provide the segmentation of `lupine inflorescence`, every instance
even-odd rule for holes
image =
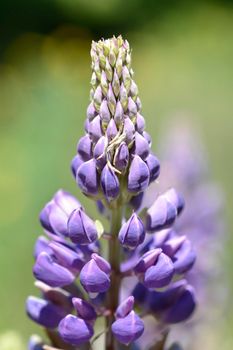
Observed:
[[[95,201],[99,210],[110,222],[109,230],[105,230],[100,222],[92,219],[78,200],[66,191],[59,190],[42,210],[39,219],[46,235],[38,237],[34,251],[35,262],[33,270],[36,280],[35,284],[41,290],[41,297],[30,296],[26,303],[26,309],[30,318],[45,328],[50,339],[52,347],[63,349],[91,349],[95,347],[95,341],[101,334],[105,336],[105,346],[107,350],[124,349],[126,345],[145,350],[139,340],[151,330],[152,320],[161,328],[161,339],[150,345],[149,349],[165,349],[165,342],[170,325],[184,321],[192,314],[196,304],[194,289],[185,279],[185,274],[192,268],[196,257],[191,243],[185,235],[181,235],[172,226],[184,208],[184,199],[172,188],[154,197],[152,205],[141,210],[141,204],[145,190],[158,178],[160,171],[160,163],[151,150],[151,137],[145,130],[145,121],[141,113],[141,104],[131,65],[131,52],[128,42],[119,37],[92,43],[91,53],[92,63],[91,91],[85,126],[85,135],[78,141],[77,152],[71,163],[72,172],[77,183],[84,194]],[[30,350],[50,347],[34,337],[29,342]],[[98,326],[98,319],[105,319],[105,326]]]

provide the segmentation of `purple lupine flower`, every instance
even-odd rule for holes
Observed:
[[[81,206],[75,197],[68,193],[60,189],[54,196],[52,200],[44,207],[40,214],[40,221],[45,230],[58,235],[67,236],[67,223],[69,216],[73,210],[78,208]]]
[[[144,330],[144,325],[142,321],[138,315],[133,311],[131,311],[128,315],[122,318],[118,318],[112,325],[112,332],[119,342],[127,345],[134,341],[141,336]]]
[[[51,286],[56,287],[60,287],[65,286],[70,284],[74,281],[75,277],[71,271],[64,267],[60,265],[49,255],[45,252],[41,252],[37,259],[33,268],[33,271],[34,275],[37,279],[42,281]]]
[[[141,111],[142,107],[131,66],[131,52],[128,42],[119,37],[92,43],[91,53],[92,63],[91,89],[84,136],[78,141],[77,152],[71,163],[71,170],[81,191],[88,197],[96,202],[98,208],[110,225],[105,228],[100,221],[92,219],[84,208],[72,195],[63,191],[57,192],[51,201],[45,206],[40,215],[41,224],[48,238],[40,236],[36,243],[34,250],[35,262],[33,272],[37,280],[34,284],[41,290],[42,298],[28,297],[27,310],[29,317],[46,328],[52,344],[59,348],[88,347],[100,336],[94,332],[94,323],[98,317],[105,318],[105,327],[100,333],[106,334],[106,349],[116,350],[122,344],[135,346],[140,350],[150,348],[139,343],[145,329],[145,338],[150,333],[148,327],[153,327],[156,318],[157,325],[155,333],[162,331],[160,335],[164,343],[170,324],[182,322],[192,315],[196,303],[195,292],[191,285],[185,280],[195,261],[196,255],[190,240],[172,227],[184,207],[183,198],[172,188],[161,194],[151,192],[152,200],[148,201],[148,194],[160,173],[160,164],[158,159],[151,151],[152,139],[145,129],[145,121]],[[157,346],[158,338],[154,339],[153,346]],[[138,315],[134,310],[135,305]]]
[[[110,280],[109,276],[111,269],[107,261],[105,261],[102,257],[102,259],[96,254],[92,254],[92,258],[89,262],[85,264],[81,271],[80,276],[80,281],[85,290],[92,295],[92,294],[105,292],[109,289],[110,285]]]
[[[29,296],[27,299],[26,304],[26,310],[28,315],[32,320],[41,325],[47,328],[56,328],[61,320],[65,315],[65,311],[60,307],[48,301],[33,296]]]
[[[82,344],[88,342],[91,337],[93,336],[94,332],[93,327],[87,322],[83,319],[77,317],[73,315],[69,314],[64,318],[61,321],[58,326],[58,328],[59,334],[64,341],[72,345],[77,346]]]
[[[118,238],[121,244],[126,247],[131,248],[135,248],[144,241],[145,235],[145,229],[143,223],[136,213],[133,213],[132,215],[126,223],[122,225]]]
[[[43,350],[44,343],[42,339],[40,337],[36,335],[32,335],[29,340],[28,345],[28,350]]]
[[[92,243],[97,240],[97,230],[95,224],[88,216],[84,211],[82,208],[77,208],[79,209],[73,211],[70,216],[68,222],[67,227],[68,225],[68,235],[72,242],[77,244],[84,245]]]

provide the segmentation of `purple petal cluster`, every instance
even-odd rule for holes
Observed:
[[[106,348],[114,350],[120,347],[118,343],[128,345],[137,341],[148,328],[143,319],[149,315],[163,325],[169,325],[186,320],[193,312],[196,304],[195,293],[191,285],[185,280],[186,274],[193,266],[196,256],[191,243],[185,234],[181,235],[172,227],[184,208],[184,199],[172,188],[154,197],[150,204],[145,204],[145,190],[159,177],[160,167],[158,159],[151,151],[151,137],[145,130],[145,121],[141,113],[141,104],[131,65],[131,52],[128,42],[119,37],[108,40],[102,40],[92,44],[91,54],[92,58],[91,100],[87,110],[87,118],[85,124],[86,133],[78,142],[76,155],[72,161],[71,168],[78,185],[83,193],[95,201],[100,212],[111,223],[106,230],[99,221],[92,218],[76,198],[62,190],[57,192],[40,213],[40,221],[45,235],[38,238],[35,245],[33,274],[36,279],[35,285],[40,289],[41,297],[28,297],[26,304],[27,313],[32,320],[46,328],[52,344],[61,349],[70,349],[94,342],[102,333],[106,335]],[[105,328],[99,334],[94,331],[95,323],[98,317],[105,318]],[[126,283],[129,278],[133,279],[134,283]]]

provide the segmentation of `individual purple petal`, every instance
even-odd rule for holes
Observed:
[[[94,157],[96,160],[96,164],[99,169],[101,169],[105,166],[106,162],[106,151],[108,143],[107,137],[103,136],[97,141],[97,142],[94,148],[93,155],[94,153]]]
[[[76,274],[80,271],[83,266],[85,262],[83,253],[80,250],[79,253],[73,249],[58,242],[52,241],[49,245],[49,246],[52,250],[54,255],[55,255],[57,262],[75,274]]]
[[[131,163],[130,170],[129,168],[128,183],[128,191],[136,193],[140,191],[143,191],[148,187],[149,183],[150,173],[149,175],[149,170],[145,162],[137,155],[135,155]]]
[[[34,247],[34,258],[36,259],[41,252],[47,252],[48,254],[52,254],[52,250],[49,246],[49,242],[50,242],[47,238],[43,236],[39,236],[37,239],[37,240]]]
[[[100,293],[104,292],[108,290],[110,286],[110,279],[108,275],[103,271],[101,269],[98,265],[96,261],[92,258],[89,262],[85,264],[81,271],[80,276],[80,281],[86,292],[91,293]]]
[[[185,204],[184,201],[183,197],[179,194],[177,192],[175,189],[171,188],[165,193],[164,194],[167,200],[175,206],[177,210],[177,214],[179,215],[183,209]]]
[[[87,110],[87,117],[89,120],[93,120],[97,114],[94,106],[93,102],[91,102],[88,107]]]
[[[126,168],[128,166],[129,158],[129,150],[127,145],[125,144],[127,143],[122,142],[118,148],[116,150],[114,157],[114,165],[119,171],[123,172]]]
[[[160,173],[160,164],[158,160],[154,155],[150,153],[146,159],[145,161],[149,169],[150,175],[150,182],[151,182],[157,179]]]
[[[28,315],[32,320],[41,325],[47,328],[56,328],[61,320],[65,315],[65,310],[64,310],[60,307],[46,300],[32,296],[27,297],[26,306],[26,311]]]
[[[123,224],[120,230],[118,237],[119,240],[122,245],[129,248],[135,248],[144,241],[145,237],[145,231],[143,223],[136,213],[133,213],[127,222]]]
[[[99,115],[98,115],[90,122],[89,126],[89,130],[88,131],[91,138],[94,142],[97,142],[100,137],[103,136],[101,124],[101,120]]]
[[[154,203],[149,209],[147,212],[146,221],[146,227],[149,232],[159,231],[160,230],[168,227],[172,225],[174,222],[176,218],[177,214],[177,210],[175,206],[171,203],[162,195],[156,199]]]
[[[133,153],[137,155],[143,159],[147,158],[147,157],[149,154],[149,146],[147,141],[139,132],[135,132],[135,138],[134,142]]]
[[[177,251],[173,256],[172,258],[175,270],[175,273],[180,274],[182,274],[186,272],[191,269],[195,262],[196,258],[196,254],[192,247],[191,241],[187,240],[186,239]]]
[[[135,273],[139,274],[144,273],[145,273],[147,269],[155,264],[158,258],[162,252],[162,249],[158,248],[156,249],[154,249],[147,252],[140,258],[137,264],[134,269]]]
[[[81,345],[82,344],[88,342],[93,335],[94,333],[93,327],[88,323],[84,320],[73,315],[69,314],[59,322],[58,331],[60,336],[65,342],[75,346]]]
[[[190,317],[194,310],[196,305],[196,300],[194,290],[191,286],[188,285],[180,294],[173,305],[161,314],[161,320],[165,323],[173,324],[185,321],[186,319]]]
[[[68,235],[72,242],[78,244],[83,245],[89,244],[97,240],[98,236],[96,227],[94,222],[89,217],[82,209],[78,209],[73,211],[69,218],[68,223]]]
[[[71,170],[74,177],[75,178],[76,178],[76,174],[79,167],[84,161],[80,156],[78,153],[72,160],[71,165]]]
[[[106,99],[104,99],[101,104],[100,109],[100,110],[99,114],[101,119],[104,123],[108,124],[111,118],[111,116],[108,106]]]
[[[142,133],[145,127],[145,120],[143,116],[139,113],[137,113],[136,123],[136,127],[138,132]]]
[[[158,256],[158,258],[155,264],[147,269],[145,273],[144,280],[144,285],[148,288],[152,289],[153,288],[159,288],[163,287],[167,285],[171,282],[174,272],[174,269],[173,264],[171,260],[166,254],[162,253]]]
[[[83,192],[87,194],[94,195],[98,193],[98,181],[97,174],[96,163],[95,159],[92,159],[88,161],[83,163],[78,169],[76,179],[78,185]]]
[[[115,314],[116,318],[123,318],[127,316],[133,309],[134,303],[134,297],[132,296],[130,296],[126,299],[118,306]]]
[[[121,123],[122,123],[122,122],[124,118],[124,111],[120,101],[118,101],[116,105],[116,108],[114,118],[115,123],[118,125]]]
[[[109,261],[107,261],[99,255],[95,253],[94,252],[91,256],[95,261],[101,270],[107,274],[110,274],[111,270],[111,265],[107,262]]]
[[[72,298],[72,302],[74,307],[78,314],[78,316],[86,321],[93,321],[98,317],[94,308],[91,304],[80,298]]]
[[[75,278],[73,274],[66,268],[56,263],[46,252],[42,252],[38,257],[35,264],[34,263],[33,272],[35,277],[39,280],[40,280],[53,287],[60,287],[65,286],[71,284],[74,280]]]
[[[77,151],[84,161],[85,161],[89,160],[92,156],[92,142],[88,134],[84,135],[86,136],[81,137],[78,143],[77,147]]]
[[[120,189],[120,186],[118,178],[114,171],[106,164],[101,174],[101,186],[104,194],[107,200],[110,201],[118,197]]]
[[[143,333],[144,331],[144,326],[143,322],[139,316],[133,311],[132,311],[124,318],[120,318],[115,321],[112,325],[112,331],[114,335],[120,343],[127,345],[139,338]]]
[[[114,119],[111,119],[108,125],[106,132],[108,139],[110,140],[114,139],[118,132],[116,125],[114,121]]]

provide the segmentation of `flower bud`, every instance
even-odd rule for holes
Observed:
[[[121,123],[122,123],[122,122],[124,118],[124,111],[120,101],[117,101],[116,108],[114,116],[115,123],[118,125]]]
[[[137,193],[138,192],[143,191],[148,187],[149,183],[149,176],[150,178],[149,170],[145,162],[137,155],[135,155],[131,163],[129,171],[128,180],[128,191],[131,192]]]
[[[31,296],[30,295],[27,299],[26,304],[26,311],[28,316],[35,322],[47,328],[56,328],[61,320],[65,315],[65,310],[49,301],[37,297]]]
[[[73,274],[66,268],[60,265],[53,260],[51,256],[49,256],[46,252],[42,252],[38,257],[34,265],[33,270],[34,276],[39,280],[44,282],[49,285],[53,287],[62,287],[71,284],[74,280],[75,278]]]
[[[147,269],[155,264],[159,256],[162,252],[162,249],[158,248],[156,249],[150,250],[143,255],[138,262],[134,269],[134,270],[136,274],[140,274],[145,273]]]
[[[144,331],[144,326],[143,322],[139,316],[133,311],[131,311],[126,317],[117,319],[112,325],[112,331],[117,340],[121,343],[127,345],[139,338],[143,333]]]
[[[100,84],[96,89],[93,97],[94,106],[97,111],[99,111],[100,106],[102,101],[102,92]]]
[[[106,100],[104,99],[101,104],[100,109],[100,110],[99,114],[101,119],[104,123],[108,124],[111,118],[111,116],[110,112],[108,108],[108,104]]]
[[[131,121],[129,117],[126,117],[124,121],[124,127],[123,131],[126,136],[126,140],[127,144],[131,143],[131,140],[132,142],[134,138],[135,128],[133,122]]]
[[[146,287],[151,289],[164,287],[168,285],[171,281],[174,273],[174,269],[173,264],[171,260],[166,254],[162,253],[158,256],[156,263],[152,266],[147,269],[144,276],[144,284]]]
[[[73,315],[69,314],[59,322],[58,331],[60,336],[65,342],[75,346],[78,346],[89,341],[92,336],[93,336],[94,332],[93,327],[88,323],[84,320]]]
[[[130,296],[125,300],[118,306],[115,314],[116,318],[123,318],[127,316],[132,310],[134,305],[134,297],[132,296]]]
[[[50,232],[58,235],[67,236],[67,224],[68,218],[71,212],[75,209],[80,207],[80,204],[77,199],[67,192],[63,191],[64,190],[59,190],[54,196],[52,200],[43,208],[40,214],[40,221],[43,227]]]
[[[110,286],[110,279],[108,273],[105,272],[100,264],[97,263],[96,259],[92,258],[89,262],[85,264],[81,271],[80,276],[80,281],[87,293],[100,293],[104,292],[108,290]]]
[[[116,125],[114,121],[114,119],[111,119],[108,125],[106,132],[108,139],[110,140],[114,139],[118,132]]]
[[[116,150],[114,157],[114,165],[120,172],[124,172],[124,171],[128,165],[129,159],[129,150],[127,146],[123,141],[118,148]]]
[[[109,202],[114,199],[118,197],[120,189],[119,181],[118,178],[113,170],[106,164],[101,174],[101,186],[104,194],[106,198]]]
[[[145,237],[145,231],[144,226],[141,220],[137,215],[136,213],[133,213],[129,220],[125,223],[122,226],[120,230],[118,238],[121,244],[126,247],[135,249],[136,247],[144,241]]]
[[[87,110],[87,117],[90,121],[94,119],[97,114],[94,106],[93,102],[91,102],[88,107]]]
[[[150,135],[148,135],[150,134],[145,131],[144,130],[142,134],[143,136],[147,141],[149,145],[150,148],[152,144],[152,140]]]
[[[78,209],[73,211],[69,218],[68,223],[68,235],[72,242],[76,243],[77,244],[84,245],[89,244],[97,240],[98,236],[97,230],[95,224],[87,215],[81,208]]]
[[[101,124],[101,120],[99,115],[98,115],[90,122],[89,126],[88,131],[91,138],[94,142],[97,142],[100,137],[103,136]]]
[[[175,220],[177,215],[177,211],[176,207],[167,200],[165,196],[161,195],[156,199],[154,203],[149,209],[147,212],[146,221],[146,227],[149,232],[152,232],[161,230],[170,226],[174,223]]]
[[[128,113],[130,118],[132,119],[132,117],[135,117],[137,113],[137,108],[136,104],[130,96],[128,99]]]
[[[147,157],[149,153],[149,146],[147,141],[140,133],[136,132],[135,134],[135,138],[133,150],[133,153],[137,155],[143,159],[147,158]]]
[[[142,133],[144,131],[145,125],[145,120],[143,116],[139,113],[137,113],[136,122],[136,128],[139,133]]]
[[[92,159],[88,161],[83,163],[78,169],[76,179],[78,185],[83,192],[87,194],[93,195],[97,194],[98,190],[98,181],[97,174],[96,163],[95,159]]]
[[[106,162],[106,151],[108,143],[108,141],[106,137],[104,136],[102,136],[98,141],[95,146],[93,151],[94,157],[96,160],[96,164],[99,169],[101,169],[105,166]]]
[[[89,160],[92,156],[92,142],[88,134],[84,136],[79,140],[77,147],[77,150],[79,154],[82,158],[85,161]]]
[[[77,311],[79,317],[85,320],[85,321],[92,322],[98,317],[94,308],[91,304],[80,298],[72,298],[72,302],[76,311]]]

